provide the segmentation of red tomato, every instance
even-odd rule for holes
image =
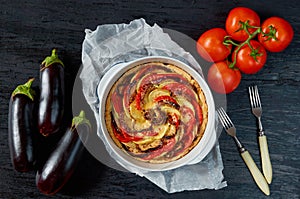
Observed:
[[[241,74],[239,70],[237,69],[233,69],[229,68],[227,62],[225,61],[221,61],[223,62],[218,62],[212,65],[209,69],[207,78],[209,85],[215,92],[223,94],[232,92],[233,91],[237,88],[241,80]]]
[[[245,41],[249,36],[245,30],[240,30],[241,26],[242,28],[241,22],[245,22],[248,21],[248,24],[252,26],[259,27],[260,25],[260,19],[257,13],[254,11],[248,8],[242,7],[236,7],[230,11],[227,17],[225,25],[227,33],[233,37],[231,38],[237,41]],[[248,30],[251,35],[256,29],[254,28],[249,28]]]
[[[266,34],[270,34],[270,36],[259,34],[258,37],[259,42],[269,51],[272,52],[278,52],[282,51],[289,45],[293,38],[294,34],[293,28],[292,27],[289,22],[281,18],[277,17],[271,17],[264,21],[261,27],[263,32]],[[272,28],[274,32],[269,28],[272,27]]]
[[[248,74],[252,74],[256,73],[263,67],[266,62],[267,58],[267,53],[265,49],[258,41],[252,40],[251,39],[250,44],[252,46],[253,50],[247,44],[242,47],[241,48],[238,52],[236,58],[236,67],[238,67],[239,68],[241,72]],[[234,59],[235,53],[232,53],[232,62]]]
[[[197,42],[197,50],[200,55],[206,60],[210,62],[216,62],[221,61],[227,58],[229,55],[231,51],[232,46],[231,44],[227,46],[223,44],[224,38],[227,34],[225,30],[221,28],[213,28],[203,33],[199,38]]]

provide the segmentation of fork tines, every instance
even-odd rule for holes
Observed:
[[[223,108],[222,107],[217,110],[218,115],[220,118],[220,120],[224,128],[227,129],[234,126],[233,123]]]
[[[261,107],[260,97],[258,91],[257,85],[249,87],[249,92],[251,107]]]

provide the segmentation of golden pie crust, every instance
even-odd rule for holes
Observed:
[[[208,108],[205,96],[200,86],[194,78],[186,72],[175,65],[158,62],[150,62],[133,67],[125,72],[114,84],[111,89],[106,100],[105,115],[105,123],[110,136],[116,145],[126,153],[134,158],[144,162],[157,163],[164,163],[173,161],[181,158],[191,151],[199,142],[203,136],[208,120]]]

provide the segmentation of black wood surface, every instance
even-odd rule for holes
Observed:
[[[238,6],[245,6],[253,9],[258,12],[262,20],[274,15],[282,17],[291,23],[295,32],[294,40],[284,52],[276,53],[269,53],[266,65],[260,72],[254,75],[243,75],[242,81],[237,90],[227,96],[227,102],[228,112],[237,127],[239,136],[251,153],[256,163],[260,165],[259,155],[256,134],[256,125],[255,120],[250,111],[247,89],[249,85],[255,84],[259,86],[263,107],[263,122],[268,140],[274,175],[273,181],[270,187],[271,193],[269,197],[264,196],[256,186],[238,153],[232,140],[223,132],[220,137],[220,145],[225,169],[223,173],[228,184],[226,188],[218,190],[187,191],[170,195],[154,185],[146,179],[132,174],[118,171],[103,165],[86,152],[78,168],[66,187],[55,196],[59,198],[296,198],[300,198],[300,160],[299,156],[300,146],[299,126],[300,118],[299,88],[300,84],[300,39],[299,35],[300,27],[300,4],[298,0],[248,1],[220,1],[216,0],[204,1],[194,0],[190,1],[176,0],[160,1],[150,0],[146,2],[125,0],[121,1],[98,1],[94,0],[82,1],[59,0],[43,1],[34,0],[22,1],[13,0],[9,1],[0,0],[0,118],[0,198],[41,198],[46,197],[39,193],[35,185],[35,171],[23,174],[14,171],[10,161],[8,145],[7,125],[8,105],[11,93],[17,85],[26,82],[29,76],[38,78],[34,85],[38,86],[39,66],[44,57],[48,55],[54,46],[59,49],[66,66],[67,86],[70,97],[73,83],[81,63],[81,51],[85,27],[94,30],[97,25],[111,23],[127,23],[134,19],[144,17],[149,24],[156,23],[162,27],[179,31],[196,40],[204,31],[214,27],[224,27],[226,15],[231,8]]]

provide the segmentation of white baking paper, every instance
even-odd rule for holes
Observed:
[[[98,113],[99,101],[99,96],[97,96],[97,87],[103,75],[109,69],[117,64],[124,63],[147,56],[165,56],[175,58],[188,63],[202,75],[202,71],[200,66],[193,57],[170,38],[168,34],[164,33],[162,28],[155,24],[151,26],[146,23],[144,19],[138,19],[126,24],[113,24],[101,25],[94,31],[86,29],[86,35],[83,43],[82,54],[82,59],[83,69],[80,75],[82,81],[83,93],[87,102],[93,111],[98,124],[99,124],[98,118],[100,118]],[[122,165],[125,169],[142,177],[146,178],[161,188],[170,193],[178,192],[186,190],[219,189],[227,186],[222,173],[223,165],[218,141],[211,151],[202,161],[189,164],[173,170],[158,172],[152,172],[135,169],[123,164]],[[111,156],[112,154],[108,146],[105,146]],[[105,142],[101,136],[100,137],[105,144]],[[100,130],[98,125],[98,131]]]

